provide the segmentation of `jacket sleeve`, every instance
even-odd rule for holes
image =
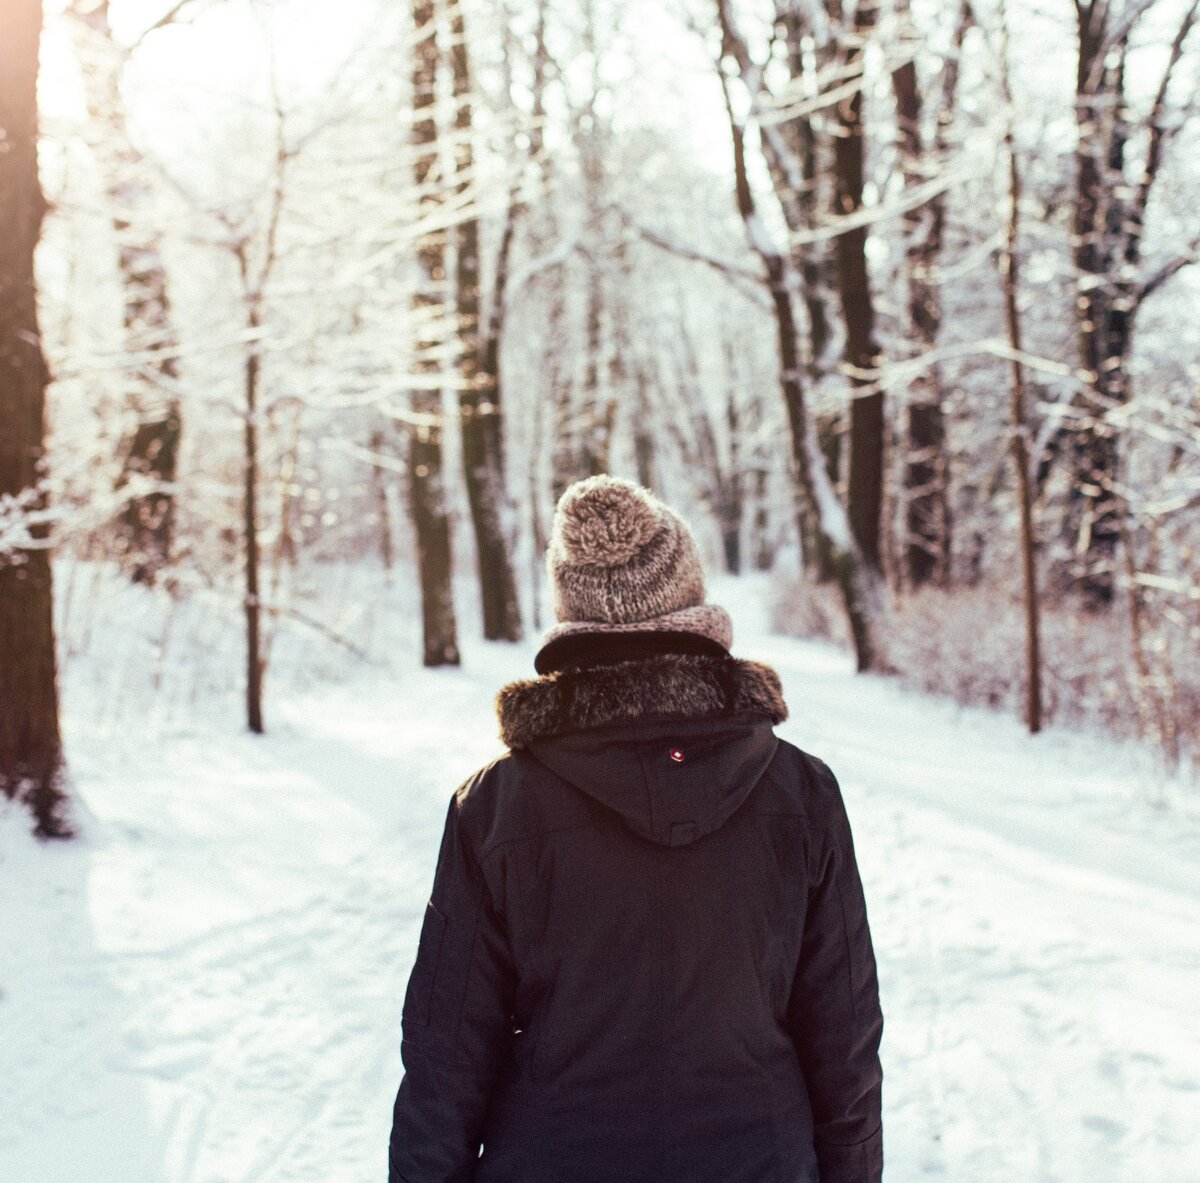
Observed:
[[[460,808],[466,791],[461,789],[450,805],[439,855],[432,893],[425,912],[416,961],[407,987],[402,1016],[402,1057],[405,1071],[395,1103],[389,1153],[389,1183],[469,1183],[475,1176],[486,1109],[499,1068],[512,1039],[512,997],[515,980],[503,919],[494,907],[479,862],[464,832]]]
[[[800,956],[789,1006],[789,1020],[809,1092],[814,1121],[814,1139],[821,1183],[880,1183],[882,1172],[881,1089],[882,1073],[878,1052],[883,1028],[876,969],[863,892],[844,804],[835,778],[825,766],[814,761],[820,824],[812,847],[808,904]]]

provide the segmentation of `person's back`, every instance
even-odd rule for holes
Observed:
[[[538,656],[539,678],[505,687],[497,703],[509,754],[478,773],[454,795],[404,1011],[404,1077],[396,1102],[391,1144],[390,1183],[474,1180],[478,1183],[876,1183],[882,1171],[878,1048],[882,1022],[865,907],[841,796],[829,769],[772,733],[786,714],[777,676],[765,666],[731,658],[728,616],[703,601],[703,584],[688,531],[670,511],[628,483],[599,478],[572,487],[561,501],[550,559],[562,621]]]

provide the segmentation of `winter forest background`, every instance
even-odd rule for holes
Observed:
[[[421,901],[444,797],[495,746],[487,699],[500,682],[523,674],[549,614],[541,559],[556,496],[577,477],[608,471],[644,482],[688,515],[746,643],[798,679],[792,714],[820,729],[811,678],[851,717],[911,750],[911,791],[929,794],[918,737],[945,744],[942,786],[975,764],[1007,769],[1026,791],[1012,811],[967,795],[1010,842],[1077,827],[1063,848],[1100,874],[1138,868],[1120,907],[1167,925],[1125,945],[1127,1000],[1154,992],[1168,1009],[1153,1049],[1106,1043],[1115,1067],[1080,1066],[1109,1097],[1067,1148],[998,1159],[967,1096],[958,1144],[923,1127],[932,1097],[951,1126],[955,1080],[980,1069],[918,1045],[949,1013],[987,1016],[980,958],[962,963],[971,988],[950,1008],[924,962],[892,1054],[926,1090],[898,1119],[898,1177],[1071,1179],[1184,1178],[1200,1165],[1171,1119],[1200,1088],[1169,1001],[1200,987],[1179,916],[1195,916],[1196,766],[1200,700],[1200,254],[1200,39],[1197,0],[341,0],[0,0],[0,803],[0,907],[12,977],[0,958],[0,1030],[14,1036],[4,1074],[38,1094],[84,1045],[101,1101],[81,1115],[26,1101],[27,1118],[65,1153],[128,1130],[146,1160],[121,1157],[120,1179],[357,1179],[354,1123],[317,1140],[348,1149],[319,1168],[299,1117],[272,1153],[219,1136],[222,1079],[260,1070],[248,1047],[304,987],[305,957],[345,962],[355,991],[375,972],[401,991],[414,920],[359,863],[405,829],[413,844],[389,886]],[[295,985],[216,1059],[224,1019],[199,1031],[182,982],[202,969],[230,996],[294,972]],[[369,1099],[398,1068],[391,1001],[345,1039],[372,1040]],[[1054,1093],[1060,1067],[1044,1065],[1043,1091],[1009,1071],[1012,1137]],[[308,1094],[283,1021],[267,1051],[299,1073],[257,1099],[268,1115]],[[43,1180],[31,1138],[0,1133],[0,1177]],[[339,830],[348,798],[295,789],[303,776],[355,785],[352,808],[394,829]],[[130,1071],[161,1081],[169,1098],[131,1116],[119,1082]],[[329,924],[305,927],[291,910],[309,858]],[[366,916],[398,933],[370,968],[349,952]],[[998,1043],[1087,1042],[1046,1018],[1046,1028],[996,1025]],[[1097,988],[1088,935],[1059,1009]],[[1044,964],[1064,946],[1025,930],[1008,951]],[[58,999],[67,1015],[27,1023],[21,1000]],[[900,857],[898,812],[873,866]],[[1133,1105],[1136,1138],[1109,1112]],[[163,924],[179,943],[148,943]]]

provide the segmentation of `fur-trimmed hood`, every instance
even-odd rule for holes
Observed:
[[[502,740],[511,748],[526,747],[535,741],[570,732],[644,720],[692,720],[745,712],[766,715],[774,725],[788,717],[779,678],[771,667],[752,661],[703,655],[664,653],[646,659],[559,670],[537,678],[512,682],[499,691],[496,702]]]

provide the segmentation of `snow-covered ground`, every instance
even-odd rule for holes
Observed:
[[[390,1106],[399,1075],[399,1012],[449,793],[498,748],[491,702],[497,686],[530,670],[533,647],[467,645],[462,672],[420,670],[410,625],[382,621],[368,648],[386,635],[389,661],[286,662],[271,678],[266,740],[239,734],[234,697],[210,702],[201,683],[163,682],[122,647],[123,608],[108,618],[83,594],[88,620],[67,626],[82,652],[67,662],[66,731],[85,838],[73,845],[35,846],[23,815],[0,805],[0,1176],[5,1183],[367,1183],[384,1178]],[[1030,740],[1012,719],[913,697],[882,680],[854,677],[845,654],[767,634],[759,585],[724,582],[713,595],[734,608],[739,652],[779,668],[793,716],[781,733],[827,760],[840,777],[854,826],[880,966],[885,1016],[886,1161],[888,1183],[1198,1183],[1200,1164],[1200,790],[1180,785],[1157,807],[1144,757],[1096,738],[1055,732]],[[235,620],[167,615],[156,643],[165,671],[201,636],[236,654]],[[354,635],[377,627],[356,617]]]

